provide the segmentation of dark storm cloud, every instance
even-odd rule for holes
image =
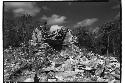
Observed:
[[[90,25],[90,24],[94,27],[96,27],[98,25],[103,24],[103,23],[112,19],[118,14],[119,10],[120,9],[112,9],[112,7],[114,7],[118,5],[119,4],[118,0],[109,0],[109,2],[65,2],[46,2],[6,2],[5,5],[5,12],[10,12],[14,13],[15,16],[19,16],[26,13],[32,15],[30,16],[34,16],[34,19],[43,20],[41,19],[47,20],[49,24],[64,24],[68,25],[72,27],[75,25],[84,25]],[[83,21],[88,18],[89,20],[93,18],[98,18],[99,20],[98,22],[98,20],[95,22],[88,24],[84,22],[87,22],[87,20],[85,21]]]
[[[46,11],[51,10],[51,9],[46,6],[42,6],[42,9]]]
[[[51,9],[49,8],[48,7],[44,5],[40,8],[41,7],[38,7],[36,2],[5,2],[4,4],[5,8],[4,6],[5,10],[4,8],[5,12],[9,12],[12,11],[15,15],[16,16],[20,16],[24,14],[30,14],[31,16],[35,16],[39,13],[40,13],[41,10],[47,11]]]
[[[16,15],[14,16],[19,16],[23,14],[30,14],[31,16],[35,16],[36,14],[40,12],[40,7],[39,9],[36,5],[36,3],[32,2],[7,2],[3,3],[5,4],[5,11],[9,11],[11,8],[12,12]]]
[[[119,9],[120,8],[120,4],[113,6],[112,9]]]

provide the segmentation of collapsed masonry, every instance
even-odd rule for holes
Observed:
[[[75,37],[71,34],[71,30],[70,30],[65,27],[56,25],[52,25],[54,26],[51,26],[50,31],[46,32],[41,32],[42,34],[46,33],[47,35],[41,37],[40,31],[37,29],[34,31],[37,32],[37,38],[33,38],[36,43],[36,39],[38,39],[38,43],[39,42],[45,41],[42,43],[46,43],[49,45],[47,46],[54,47],[52,48],[56,51],[59,51],[55,53],[57,54],[51,54],[48,58],[51,63],[51,65],[44,68],[43,67],[43,71],[48,71],[52,72],[53,70],[53,75],[49,77],[50,79],[55,78],[56,78],[61,81],[65,81],[70,79],[70,81],[76,80],[77,74],[78,76],[78,77],[82,78],[81,81],[86,81],[84,80],[93,76],[95,79],[96,77],[98,78],[93,80],[96,81],[100,79],[100,81],[111,81],[112,78],[109,80],[109,77],[105,77],[108,73],[109,75],[109,71],[116,75],[109,76],[113,77],[114,76],[114,77],[113,81],[116,77],[116,79],[120,79],[120,77],[121,76],[117,75],[113,72],[119,72],[120,66],[120,65],[117,60],[113,57],[104,57],[97,54],[95,54],[91,52],[84,54],[86,53],[81,52],[81,48],[80,50],[74,43],[78,41],[76,41],[76,37]],[[92,78],[91,81],[93,81]],[[34,35],[33,37],[35,37]],[[110,69],[111,67],[111,71]],[[62,73],[59,73],[60,72]]]
[[[29,41],[29,45],[28,50],[29,48],[29,54],[27,54],[28,57],[31,57],[29,58],[22,58],[26,56],[26,55],[26,54],[22,54],[18,51],[16,51],[16,54],[18,54],[18,57],[15,59],[19,61],[15,64],[15,65],[19,67],[18,69],[19,69],[27,65],[30,65],[30,69],[32,70],[28,70],[28,72],[32,72],[35,70],[39,78],[40,83],[41,82],[43,82],[50,81],[48,82],[57,81],[61,81],[65,82],[70,81],[75,82],[79,81],[80,82],[92,82],[90,81],[99,82],[109,82],[120,81],[120,64],[115,57],[107,57],[101,56],[97,54],[90,52],[89,53],[86,49],[82,50],[78,47],[75,45],[77,38],[71,34],[71,30],[63,26],[54,25],[52,26],[51,26],[49,30],[43,29],[46,27],[44,26],[40,26],[40,29],[37,28],[33,31],[32,40]],[[18,60],[19,56],[23,56],[20,58],[22,60]],[[18,66],[20,63],[24,65],[22,66]],[[16,70],[15,66],[14,65],[13,69]],[[12,65],[10,64],[8,63],[8,65]],[[9,67],[10,69],[12,68],[10,67]],[[23,70],[22,73],[24,73]],[[29,74],[24,74],[27,75]]]

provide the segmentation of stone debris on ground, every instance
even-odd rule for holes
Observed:
[[[25,49],[25,45],[19,48],[14,49],[12,48],[11,48],[4,50],[4,81],[15,81],[32,82],[35,75],[36,73],[39,79],[39,82],[101,82],[116,83],[120,83],[120,62],[118,62],[116,57],[107,56],[109,57],[107,57],[96,54],[91,51],[85,51],[83,52],[79,47],[74,44],[75,41],[76,43],[76,37],[75,37],[71,34],[71,30],[67,30],[61,26],[56,25],[57,30],[56,35],[55,32],[54,38],[55,42],[61,39],[56,39],[57,37],[61,35],[61,31],[67,33],[63,43],[61,51],[57,51],[47,42],[44,41],[51,38],[54,36],[51,37],[43,38],[46,36],[42,36],[42,32],[37,29],[34,30],[32,37],[33,39],[29,41],[29,44],[30,48],[26,48],[30,51],[29,52],[28,54],[25,50],[23,52],[23,49]],[[53,31],[51,29],[51,33],[48,34],[52,35],[53,33]],[[54,25],[53,27],[50,28],[54,28]],[[49,41],[50,43],[51,41],[51,40]],[[54,29],[55,30],[56,32],[56,29]]]

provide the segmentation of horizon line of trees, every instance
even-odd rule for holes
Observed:
[[[72,29],[74,35],[77,36],[78,40],[78,45],[82,50],[82,48],[86,48],[87,49],[95,52],[96,53],[103,54],[103,55],[108,53],[111,54],[119,56],[121,55],[122,37],[121,22],[120,18],[116,19],[113,19],[113,20],[103,24],[104,25],[99,26],[99,31],[97,33],[93,33],[84,29],[87,27],[80,27]],[[34,28],[39,27],[39,26],[44,24],[44,22],[42,23],[38,21],[34,20],[33,21],[33,17],[29,15],[24,15],[19,17],[13,18],[7,18],[9,17],[5,15],[4,17],[3,34],[3,48],[5,49],[9,47],[10,46],[15,47],[19,47],[22,42],[26,43],[31,39]]]

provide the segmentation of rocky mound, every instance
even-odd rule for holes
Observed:
[[[119,83],[120,81],[120,63],[118,62],[116,57],[107,57],[101,56],[92,52],[87,51],[86,49],[82,50],[78,48],[75,44],[77,39],[77,37],[73,36],[71,30],[70,30],[65,27],[56,25],[56,27],[52,26],[49,31],[47,31],[42,28],[44,26],[42,26],[40,31],[37,27],[33,32],[32,39],[32,41],[31,39],[27,45],[23,43],[21,47],[17,48],[11,48],[4,50],[4,81],[30,81],[36,81],[32,79],[35,77],[35,73],[36,74],[39,80],[39,82],[51,82],[56,81],[69,82],[92,82],[92,81],[96,82],[100,82]]]

